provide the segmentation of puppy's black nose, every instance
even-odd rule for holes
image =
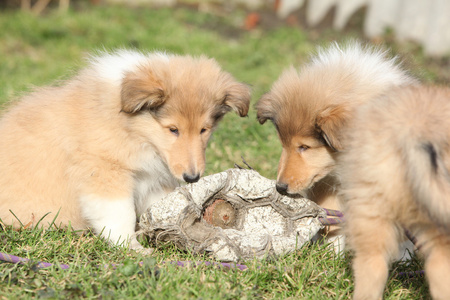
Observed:
[[[276,185],[276,190],[281,194],[286,195],[287,193],[288,188],[288,184],[280,182],[279,181]]]
[[[183,179],[188,183],[192,183],[197,182],[200,178],[200,174],[190,174],[184,173],[183,175]]]

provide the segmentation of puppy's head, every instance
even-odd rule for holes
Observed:
[[[299,74],[293,67],[284,72],[274,84],[270,92],[262,96],[256,105],[258,121],[262,124],[269,120],[275,125],[279,137],[282,144],[282,152],[278,168],[277,189],[281,194],[298,194],[304,190],[311,188],[316,183],[334,170],[336,152],[342,149],[342,144],[340,133],[349,116],[349,112],[345,106],[332,104],[328,99],[329,95],[300,79]]]
[[[274,85],[269,93],[263,96],[257,105],[258,117],[261,124],[270,119],[276,126],[283,147],[278,176],[278,188],[280,192],[294,193],[309,188],[316,182],[331,172],[334,168],[334,153],[343,148],[342,133],[357,106],[370,100],[397,86],[414,84],[415,80],[408,75],[397,63],[395,58],[389,58],[382,49],[365,46],[355,41],[342,45],[335,44],[325,49],[319,49],[318,53],[298,72],[293,68],[286,70]]]
[[[180,180],[188,182],[196,182],[205,170],[205,150],[209,139],[217,124],[228,111],[233,110],[241,116],[246,116],[249,108],[250,96],[250,90],[248,86],[238,82],[228,73],[224,72],[214,60],[203,57],[197,58],[186,56],[168,56],[158,60],[150,60],[142,65],[136,70],[126,73],[122,83],[121,100],[121,110],[129,115],[129,127],[143,140],[143,144],[150,144],[165,161],[172,174]]]

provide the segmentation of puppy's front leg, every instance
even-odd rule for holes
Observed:
[[[416,236],[420,247],[420,251],[425,255],[425,271],[429,284],[430,292],[433,299],[450,299],[450,287],[448,277],[449,272],[450,274],[450,238],[446,232],[435,226],[428,226],[428,228],[423,228]]]
[[[357,216],[353,213],[347,214],[349,217],[346,224],[347,233],[354,251],[353,268],[355,284],[354,300],[371,300],[382,299],[384,289],[388,276],[388,270],[392,258],[396,257],[398,252],[398,230],[392,221],[379,218],[369,218],[362,215]]]
[[[108,199],[94,195],[82,196],[80,200],[82,215],[88,222],[95,234],[99,234],[113,244],[125,246],[128,246],[132,249],[138,250],[143,248],[137,240],[135,234],[136,216],[133,198],[126,198]]]

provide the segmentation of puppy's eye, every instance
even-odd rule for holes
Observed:
[[[168,129],[171,130],[169,131],[173,134],[177,136],[179,135],[179,131],[178,130],[176,127],[172,127]]]
[[[305,151],[310,148],[310,147],[306,145],[302,145],[298,147],[298,151],[301,153]]]
[[[206,128],[202,128],[200,132],[200,134],[202,134],[206,132],[208,130]]]

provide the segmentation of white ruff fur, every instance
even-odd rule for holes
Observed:
[[[141,170],[135,174],[135,181],[134,196],[136,212],[137,216],[139,216],[145,212],[150,206],[150,205],[156,201],[160,201],[167,193],[179,185],[177,180],[170,172],[167,166],[156,153],[148,152],[146,157],[141,163]]]

